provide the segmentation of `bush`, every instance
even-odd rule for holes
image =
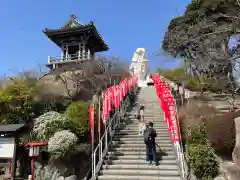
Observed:
[[[226,82],[219,82],[219,79],[217,82],[215,79],[207,77],[208,76],[202,76],[194,77],[190,75],[187,75],[184,68],[180,67],[178,67],[174,69],[168,69],[164,70],[158,69],[157,72],[162,75],[169,80],[173,81],[178,84],[184,85],[185,88],[195,91],[206,91],[219,92],[226,87]]]
[[[51,111],[42,115],[35,119],[34,124],[33,131],[32,131],[35,136],[38,140],[46,141],[50,140],[48,139],[53,136],[57,131],[64,130],[67,126],[67,125],[66,121],[62,115],[57,112]]]
[[[32,121],[32,119],[36,118],[43,110],[43,108],[40,108],[36,102],[35,103],[33,99],[34,93],[33,95],[33,90],[36,80],[29,79],[25,78],[14,77],[10,77],[8,81],[8,85],[4,88],[0,88],[0,109],[1,113],[0,118],[1,123],[21,123],[23,122],[28,123]]]
[[[228,112],[223,114],[219,114],[219,110],[218,110],[212,106],[207,105],[211,98],[206,96],[199,96],[198,99],[189,101],[189,105],[190,106],[186,105],[180,108],[179,115],[179,121],[181,129],[181,133],[183,140],[186,140],[185,136],[187,131],[188,127],[192,128],[202,123],[204,123],[206,127],[207,138],[211,144],[213,148],[217,154],[226,157],[232,157],[232,151],[235,145],[235,125],[234,118],[240,117],[240,111],[232,112]],[[204,101],[204,103],[200,103],[200,101]]]
[[[68,130],[63,130],[55,133],[54,136],[49,139],[48,146],[48,152],[62,156],[65,155],[65,154],[73,151],[78,139],[77,139],[76,135],[71,132]]]
[[[211,180],[217,176],[219,172],[219,166],[217,161],[213,153],[212,152],[211,148],[206,145],[198,144],[189,144],[188,147],[189,162],[190,166],[197,178],[207,180]]]
[[[216,108],[212,107],[211,107],[205,103],[203,104],[199,102],[196,100],[191,100],[190,99],[189,104],[185,104],[184,106],[180,108],[179,113],[179,120],[181,131],[181,133],[183,140],[186,140],[185,136],[188,129],[189,128],[193,128],[202,124],[206,119],[210,119],[218,112]]]
[[[206,120],[207,136],[215,151],[220,155],[231,158],[232,156],[232,152],[235,146],[235,142],[236,134],[234,118],[239,117],[240,117],[240,111],[235,111],[237,112],[229,112],[222,115],[217,115],[207,121]]]
[[[194,144],[205,145],[207,144],[206,133],[204,128],[202,127],[204,126],[199,126],[201,125],[197,126],[193,128],[188,132],[187,141],[188,144]]]
[[[203,125],[199,125],[194,128],[190,129],[187,135],[188,153],[188,160],[190,167],[193,171],[197,178],[206,180],[210,180],[217,176],[219,172],[219,165],[214,154],[212,149],[211,148],[208,144],[208,142],[206,138],[206,129]]]
[[[71,131],[79,137],[80,137],[80,140],[86,140],[87,137],[88,139],[89,133],[89,103],[88,103],[81,101],[75,101],[77,102],[73,102],[67,107],[66,114],[66,118],[69,122]]]

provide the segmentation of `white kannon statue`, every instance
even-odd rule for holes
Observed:
[[[149,74],[150,73],[148,65],[148,59],[146,55],[146,50],[143,48],[138,48],[137,47],[136,52],[135,51],[132,59],[132,62],[129,69],[130,69],[130,71],[134,74],[138,74],[140,82],[141,81],[146,81],[147,77]]]

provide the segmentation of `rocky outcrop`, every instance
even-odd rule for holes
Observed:
[[[236,136],[236,140],[234,149],[232,155],[233,160],[234,164],[240,167],[240,117],[236,117],[238,118],[235,118],[235,122]]]
[[[57,99],[60,97],[87,101],[92,99],[93,93],[100,92],[108,87],[112,85],[117,84],[124,78],[128,77],[130,74],[128,70],[125,66],[119,63],[116,65],[112,64],[109,68],[109,62],[105,62],[100,60],[98,61],[87,61],[80,64],[76,64],[70,66],[55,70],[41,77],[37,85],[36,91],[37,97],[36,95],[36,100],[40,101],[44,101],[46,99],[53,98]]]
[[[77,176],[75,175],[71,175],[73,176],[70,176],[64,179],[67,180],[78,180]]]
[[[77,176],[76,175],[72,175],[70,176],[65,178],[62,176],[58,177],[57,180],[78,180]]]

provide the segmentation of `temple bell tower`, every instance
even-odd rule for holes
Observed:
[[[109,48],[105,43],[103,39],[98,32],[95,24],[91,21],[87,24],[82,24],[77,20],[75,15],[71,15],[69,21],[65,25],[58,29],[49,29],[45,28],[43,31],[48,38],[61,48],[61,55],[58,57],[48,57],[48,64],[45,65],[52,70],[74,63],[82,62],[88,60],[94,60],[95,54],[97,52],[107,51]]]

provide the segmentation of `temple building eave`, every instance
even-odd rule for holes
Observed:
[[[61,41],[62,37],[73,36],[80,36],[85,34],[86,32],[84,30],[74,31],[70,30],[73,32],[63,32],[51,33],[44,31],[43,31],[47,37],[57,45],[60,47],[61,47],[62,43]],[[104,41],[97,33],[93,33],[93,43],[94,41],[96,45],[97,43],[100,48],[97,52],[108,51],[109,49],[108,45],[104,42]]]
[[[95,60],[95,53],[109,50],[109,48],[99,33],[94,23],[91,21],[87,24],[83,24],[76,20],[76,17],[72,14],[70,19],[65,25],[58,29],[52,29],[44,28],[43,32],[51,41],[61,48],[61,55],[57,57],[53,57],[49,56],[48,59],[48,64],[45,65],[52,70],[71,65],[88,60]]]

